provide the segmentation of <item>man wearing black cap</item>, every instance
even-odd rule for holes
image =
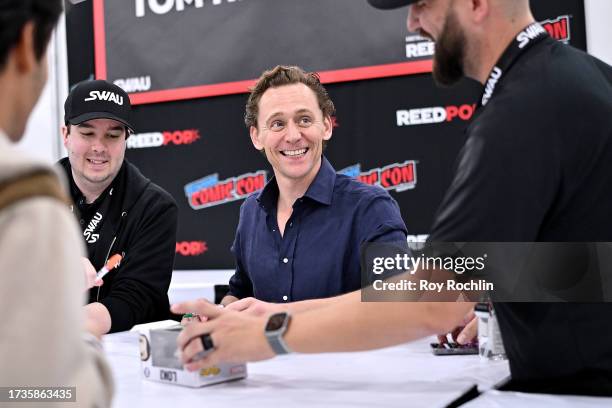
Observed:
[[[120,87],[101,80],[81,82],[70,93],[65,104],[65,125],[62,129],[63,142],[69,156],[59,162],[69,179],[71,196],[74,203],[73,211],[79,220],[87,247],[90,268],[100,270],[111,255],[120,254],[123,258],[119,266],[104,277],[102,286],[90,290],[87,312],[97,326],[91,329],[100,334],[130,329],[135,324],[165,319],[168,312],[167,292],[171,278],[175,249],[177,221],[177,205],[168,193],[142,175],[139,170],[125,159],[126,140],[133,131],[130,118],[131,108],[129,97]]]
[[[533,17],[527,0],[368,0],[377,8],[394,8],[410,4],[408,28],[436,41],[433,76],[440,83],[449,85],[466,75],[485,85],[479,109],[467,132],[467,141],[460,154],[455,176],[438,212],[429,239],[440,242],[612,242],[612,68],[597,59],[552,39]],[[451,329],[473,305],[469,303],[362,303],[359,291],[317,303],[318,309],[296,313],[292,318],[288,313],[257,317],[220,310],[204,302],[187,302],[173,307],[174,312],[195,311],[208,317],[210,321],[189,325],[178,338],[183,360],[190,371],[226,360],[259,360],[272,357],[279,342],[288,350],[307,353],[360,350],[388,346]],[[510,389],[541,392],[604,395],[612,395],[611,304],[497,303],[496,308],[512,373]],[[215,349],[202,361],[189,362],[196,353],[213,345]]]

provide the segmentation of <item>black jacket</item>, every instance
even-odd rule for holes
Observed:
[[[134,166],[125,160],[119,172],[107,190],[92,204],[86,204],[82,194],[74,182],[68,157],[59,162],[70,181],[71,196],[75,204],[73,210],[81,224],[88,251],[88,257],[96,270],[100,269],[111,255],[124,253],[124,257],[119,267],[105,276],[103,287],[90,289],[89,302],[100,302],[108,309],[112,320],[111,332],[129,330],[133,325],[167,318],[169,314],[169,305],[167,293],[171,279],[176,245],[177,205],[173,198],[164,190],[149,180]]]

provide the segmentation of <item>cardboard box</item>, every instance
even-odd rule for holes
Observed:
[[[199,387],[245,378],[247,374],[246,364],[222,364],[205,368],[195,372],[189,372],[185,370],[177,355],[176,339],[182,328],[180,324],[171,320],[162,321],[134,326],[131,331],[139,333],[139,343],[141,363],[141,372],[143,379],[192,387]]]

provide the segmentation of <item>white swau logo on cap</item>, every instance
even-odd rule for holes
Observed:
[[[114,102],[119,105],[123,105],[123,97],[112,92],[108,91],[92,91],[89,93],[90,97],[85,99],[85,101],[93,101],[97,100]]]

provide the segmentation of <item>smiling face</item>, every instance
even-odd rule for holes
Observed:
[[[109,119],[95,119],[71,126],[70,130],[63,128],[63,142],[67,150],[75,182],[86,196],[90,193],[99,193],[109,186],[119,171],[123,162],[126,148],[126,128],[122,123]]]
[[[257,126],[250,126],[251,141],[256,148],[263,151],[274,170],[275,175],[279,180],[296,184],[310,183],[315,177],[320,167],[323,147],[323,141],[331,139],[332,129],[331,117],[323,115],[315,94],[309,87],[301,83],[296,83],[267,89],[261,98],[258,104]]]
[[[418,32],[422,35],[432,39],[435,43],[435,50],[433,66],[433,76],[438,83],[444,85],[452,85],[461,79],[464,75],[464,62],[466,55],[466,36],[460,25],[456,12],[453,7],[453,0],[422,0],[410,6],[407,24],[409,31]]]

